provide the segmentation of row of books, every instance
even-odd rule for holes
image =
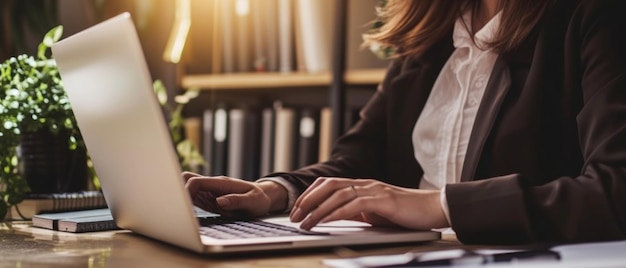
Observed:
[[[224,175],[236,178],[252,180],[271,173],[291,170],[328,159],[331,149],[332,113],[329,107],[318,108],[314,107],[283,107],[279,105],[262,109],[218,106],[205,110],[201,124],[194,123],[192,127],[186,128],[187,136],[198,145],[207,161],[207,168],[201,172],[207,175]],[[351,109],[346,114],[346,125],[351,125],[358,119],[358,109]]]
[[[275,72],[290,72],[294,71],[317,72],[329,71],[331,67],[333,35],[337,27],[335,11],[336,0],[210,0],[192,2],[191,25],[185,53],[187,73]],[[371,24],[376,18],[375,9],[380,0],[350,0],[347,17],[348,33],[346,37],[347,49],[347,67],[356,69],[383,68],[388,64],[368,51],[360,48],[363,34],[371,29]]]

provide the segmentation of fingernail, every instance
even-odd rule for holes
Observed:
[[[292,213],[291,218],[290,216],[291,221],[296,222],[300,221],[302,217],[302,212],[300,208],[296,208],[296,210]]]
[[[313,227],[313,223],[312,225],[311,222],[310,218],[305,219],[302,223],[301,222],[300,228],[305,230],[309,230]]]
[[[216,198],[216,201],[221,208],[224,208],[230,206],[230,202],[231,203],[229,199],[221,197],[222,198]]]

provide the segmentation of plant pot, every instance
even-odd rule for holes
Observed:
[[[22,133],[20,139],[19,150],[20,172],[27,182],[31,190],[31,193],[54,193],[82,191],[87,189],[87,161],[86,150],[80,146],[74,150],[70,150],[69,145],[69,136],[66,132],[61,132],[55,135],[46,129],[42,129],[35,132]]]

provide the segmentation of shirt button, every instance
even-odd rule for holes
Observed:
[[[479,75],[474,79],[474,87],[477,89],[481,89],[485,87],[487,82],[487,76],[483,74]]]

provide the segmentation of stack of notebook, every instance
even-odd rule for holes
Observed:
[[[34,215],[32,219],[33,226],[54,230],[69,232],[89,232],[120,229],[116,225],[109,209],[98,209],[74,211],[54,213],[47,213]]]
[[[30,220],[34,215],[42,213],[60,212],[82,210],[91,209],[108,208],[103,194],[99,191],[83,191],[81,192],[58,193],[40,194],[29,194],[23,201],[16,205],[11,207],[6,217],[7,219],[16,220]]]

